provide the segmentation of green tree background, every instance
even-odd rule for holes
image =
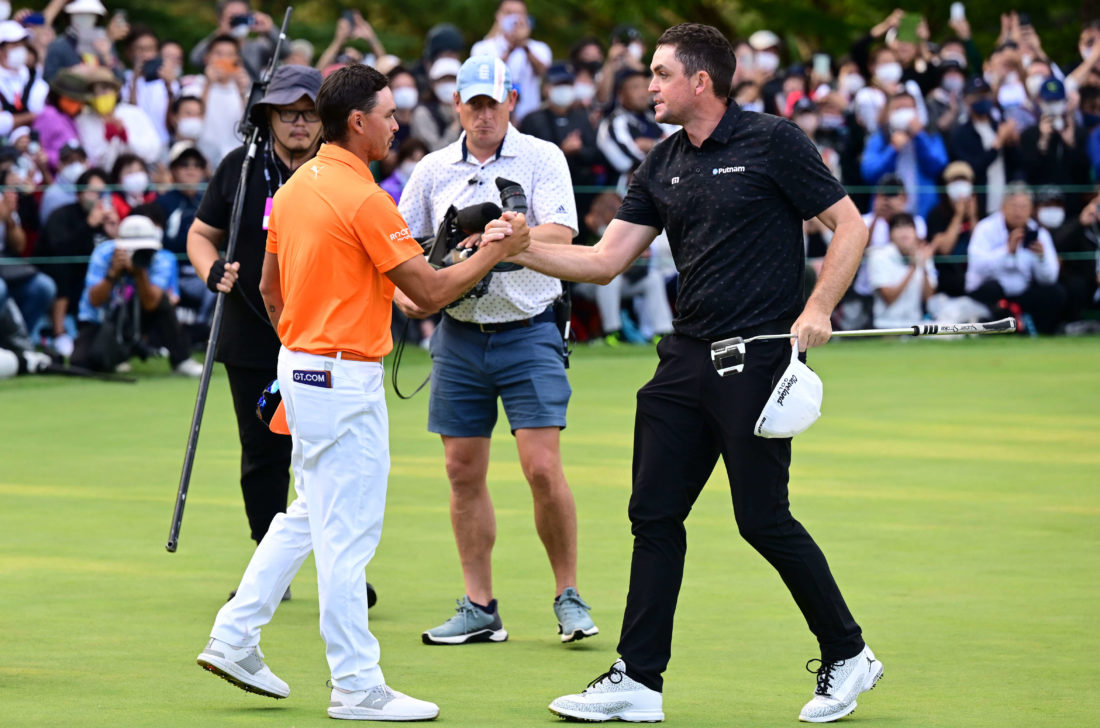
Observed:
[[[947,24],[950,3],[946,0],[899,3],[889,0],[527,0],[536,24],[534,36],[550,44],[557,58],[564,58],[575,39],[590,33],[604,39],[616,24],[629,23],[639,27],[651,45],[665,27],[684,21],[703,22],[718,27],[734,40],[766,27],[784,38],[793,60],[803,60],[819,50],[842,56],[852,42],[896,7],[923,14],[928,21],[933,41],[942,41],[953,34]],[[301,0],[292,3],[263,0],[253,5],[269,14],[279,23],[288,4],[294,8],[288,37],[312,40],[319,52],[330,43],[336,20],[345,9],[358,9],[371,22],[388,51],[408,60],[420,55],[425,31],[437,22],[452,22],[463,30],[468,45],[481,38],[490,27],[496,0],[415,0],[357,3],[344,0]],[[1100,18],[1100,0],[1078,2],[1031,0],[997,1],[966,2],[966,9],[975,39],[984,55],[991,51],[1000,29],[1000,14],[1011,8],[1029,15],[1049,55],[1057,63],[1071,65],[1078,61],[1077,38],[1083,21]],[[188,49],[215,25],[214,2],[197,3],[193,0],[111,0],[110,9],[125,9],[131,21],[146,22],[164,36],[181,42]]]

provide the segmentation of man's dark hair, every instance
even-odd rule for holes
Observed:
[[[322,123],[323,138],[328,142],[341,142],[347,138],[347,118],[356,109],[368,114],[375,107],[378,92],[388,86],[387,78],[374,68],[359,63],[339,68],[324,79],[316,100],[316,107]]]
[[[916,228],[915,219],[912,214],[905,212],[901,212],[894,215],[889,222],[889,228],[891,231],[900,227],[907,227]]]
[[[105,184],[109,183],[110,175],[105,169],[98,167],[92,167],[83,172],[77,179],[75,183],[78,189],[83,189],[93,179],[99,178]]]
[[[217,45],[223,43],[232,44],[240,54],[241,45],[240,41],[235,37],[229,34],[220,34],[213,37],[208,43],[206,49],[206,53],[208,53]]]
[[[123,47],[129,50],[136,41],[144,37],[152,37],[157,44],[159,50],[160,44],[160,40],[156,33],[150,26],[139,23],[134,23],[129,32],[122,41]]]
[[[657,46],[666,45],[675,47],[675,57],[684,67],[685,75],[690,75],[704,70],[711,78],[715,95],[719,98],[724,99],[730,96],[734,72],[736,68],[736,56],[728,40],[715,27],[694,23],[683,23],[667,29],[657,41]]]
[[[205,112],[205,102],[201,96],[189,95],[184,95],[174,99],[171,104],[170,109],[173,114],[178,114],[183,103],[190,102],[197,102]]]
[[[143,203],[132,208],[129,215],[138,215],[147,217],[158,227],[162,229],[164,228],[166,221],[165,215],[162,207],[156,203]]]

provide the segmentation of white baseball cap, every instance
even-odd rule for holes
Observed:
[[[823,385],[819,376],[798,359],[798,347],[796,342],[792,347],[791,360],[774,388],[755,425],[754,434],[763,438],[788,438],[804,432],[820,417],[823,391]]]
[[[500,58],[482,55],[469,58],[461,65],[457,78],[457,89],[462,103],[467,103],[471,99],[480,95],[488,96],[499,103],[505,103],[512,89],[511,75],[508,68]]]
[[[153,222],[150,218],[140,215],[131,215],[122,220],[119,225],[118,232],[115,242],[116,248],[121,250],[162,249],[162,232]]]
[[[445,56],[437,59],[432,65],[429,72],[429,80],[434,81],[449,76],[453,76],[457,78],[461,65],[457,59]]]
[[[29,37],[29,33],[21,23],[11,20],[0,21],[0,44],[13,43],[19,42]]]
[[[107,9],[100,0],[73,0],[64,7],[65,11],[70,14],[84,14],[107,15]]]

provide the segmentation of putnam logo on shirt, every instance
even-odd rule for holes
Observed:
[[[398,241],[412,238],[410,230],[407,227],[400,230],[389,235],[389,239],[394,242]]]
[[[331,371],[323,370],[293,370],[293,380],[295,383],[324,388],[332,388],[332,375]]]
[[[741,173],[745,172],[745,166],[727,166],[729,167],[715,168],[712,169],[712,175],[718,175],[734,173]]]

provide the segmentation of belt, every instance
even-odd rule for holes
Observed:
[[[499,333],[520,328],[529,327],[541,323],[552,322],[556,320],[553,307],[549,307],[542,312],[531,318],[495,323],[479,323],[463,321],[454,318],[448,314],[444,314],[451,323],[460,327],[488,334]]]
[[[328,352],[316,352],[315,355],[343,360],[345,361],[381,363],[383,357],[375,356],[364,356],[352,352],[342,351],[330,351]]]

